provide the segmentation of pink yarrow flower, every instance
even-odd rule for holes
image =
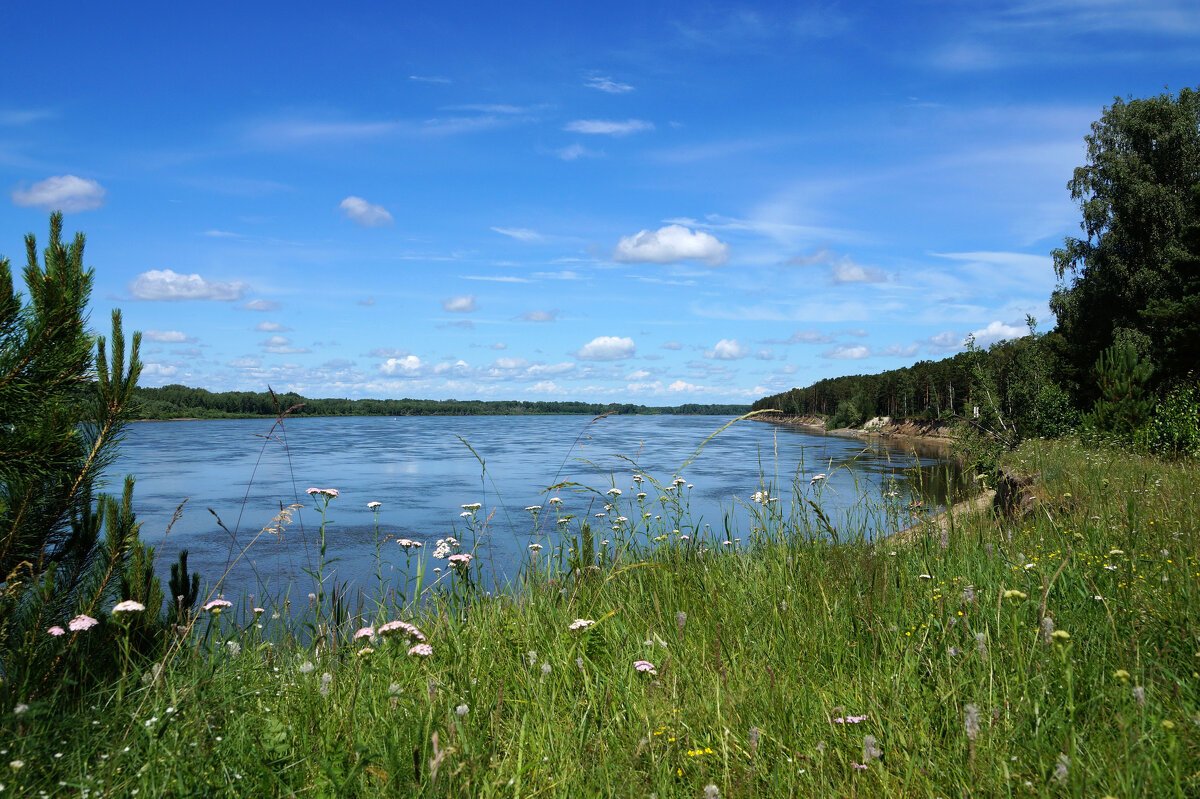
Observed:
[[[428,644],[422,643],[415,645],[408,650],[408,655],[421,656],[432,656],[432,647]]]
[[[47,629],[48,634],[57,637],[65,634],[66,631],[60,626],[55,625]]]
[[[853,769],[858,770],[868,770],[868,765],[855,762],[852,762]]]
[[[81,614],[68,621],[68,629],[74,632],[85,631],[99,624],[98,620],[85,614]]]
[[[465,553],[459,553],[448,556],[448,561],[452,566],[461,567],[468,567],[473,557],[471,554]]]
[[[418,642],[423,642],[426,640],[424,635],[413,625],[403,621],[398,620],[396,621],[388,622],[380,626],[377,631],[380,635],[387,636],[394,632],[401,632]]]
[[[311,487],[305,490],[308,495],[315,495],[319,494],[324,495],[330,498],[337,498],[340,492],[336,489],[330,488],[321,488]]]
[[[125,600],[114,606],[112,610],[113,613],[135,612],[145,611],[145,607],[142,603],[132,600]]]
[[[643,660],[639,660],[632,663],[636,671],[657,675],[655,667],[651,662]]]
[[[840,717],[832,719],[833,723],[844,724],[855,724],[860,723],[868,719],[868,715],[861,715],[855,716]]]
[[[225,608],[232,607],[232,602],[222,599],[215,599],[210,601],[203,606],[203,609],[207,611],[219,612]]]
[[[354,635],[354,639],[357,640],[363,638],[369,638],[376,633],[373,627],[366,626],[357,630]]]

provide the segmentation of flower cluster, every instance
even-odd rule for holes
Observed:
[[[335,498],[339,496],[339,492],[337,489],[329,488],[323,488],[311,487],[306,489],[306,493],[311,496],[314,495],[321,495],[330,498]]]

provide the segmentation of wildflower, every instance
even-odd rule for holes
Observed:
[[[99,624],[98,620],[84,614],[80,614],[72,619],[68,622],[68,629],[74,632],[85,631]]]
[[[401,683],[390,683],[388,691],[391,696],[398,696],[402,689]]]
[[[1059,629],[1061,630],[1056,630],[1051,634],[1051,638],[1056,641],[1064,644],[1070,637],[1069,632]]]
[[[846,724],[857,724],[869,719],[869,715],[860,715],[858,716],[853,716],[839,717],[832,719],[833,723]]]
[[[932,580],[933,576],[929,574],[921,574],[917,576],[920,578],[918,579],[928,580]]]
[[[1014,589],[1010,589],[1003,592],[1003,599],[1014,599],[1012,598],[1023,600],[1027,598],[1027,594],[1021,591]]]
[[[335,498],[339,496],[339,492],[337,489],[327,488],[321,488],[311,487],[305,490],[308,495],[315,495],[319,494],[331,498]]]
[[[1131,675],[1127,670],[1123,669],[1118,669],[1113,673],[1113,677],[1122,681],[1125,682],[1129,680]]]
[[[401,538],[396,541],[398,546],[407,550],[420,548],[422,545],[421,543],[407,538]]]
[[[526,654],[527,659],[530,667],[532,667],[536,663],[538,655],[536,651],[529,650]]]
[[[1060,783],[1064,783],[1067,781],[1069,774],[1070,760],[1066,754],[1060,754],[1055,769],[1055,779]]]
[[[1145,695],[1145,689],[1141,686],[1135,686],[1131,692],[1132,696],[1139,706],[1144,707],[1146,702]]]
[[[460,513],[460,517],[470,517],[474,514],[470,511],[464,511]]]
[[[53,636],[57,637],[65,634],[65,630],[61,627],[56,625],[48,628],[47,633]]]
[[[1044,643],[1050,645],[1055,628],[1053,619],[1047,616],[1041,621],[1041,627]]]
[[[676,614],[677,631],[682,634],[687,621],[687,613],[681,611]]]
[[[9,762],[10,768],[14,770],[18,770],[24,767],[25,763],[21,760],[14,760]]]
[[[265,609],[261,607],[254,607],[253,612],[256,616],[264,613]]]
[[[820,473],[811,477],[810,482],[811,486],[819,481],[827,479],[827,473]]]
[[[366,626],[358,629],[355,633],[353,637],[355,641],[362,638],[369,638],[375,634],[374,627]]]
[[[316,601],[317,597],[316,593],[310,592],[308,595],[308,599],[310,603],[312,603]]]
[[[877,746],[877,742],[874,736],[870,735],[865,735],[863,741],[863,760],[868,763],[872,760],[881,758],[883,753]]]
[[[580,630],[585,629],[595,624],[594,620],[578,618],[568,626],[570,630]]]
[[[635,670],[652,674],[653,675],[658,675],[654,665],[650,662],[645,660],[638,660],[633,663]]]
[[[231,657],[236,657],[240,654],[241,648],[240,644],[235,641],[227,641],[226,645],[229,650]]]
[[[975,588],[969,584],[963,589],[962,596],[963,601],[969,603],[974,603],[976,600]]]
[[[552,669],[551,665],[547,662],[542,664],[541,668],[541,672],[543,677],[547,676],[551,673]]]
[[[457,553],[459,554],[450,555],[448,561],[451,566],[467,568],[473,558],[473,555],[466,553]]]
[[[331,673],[327,672],[322,674],[320,682],[320,693],[324,696],[328,696],[330,692],[333,677]]]
[[[28,711],[29,707],[26,703],[18,703],[13,710],[13,715],[22,715]]]
[[[424,635],[413,625],[403,621],[398,620],[383,624],[378,628],[377,633],[385,636],[397,631],[403,632],[409,637],[418,642],[423,642],[426,640]]]
[[[704,789],[704,793],[705,799],[719,799],[719,788],[714,784],[707,784]]]
[[[460,718],[465,717],[469,712],[469,707],[466,703],[456,706],[455,711],[456,715]]]
[[[868,770],[868,764],[862,764],[855,762],[851,763],[853,769],[858,770]]]
[[[690,536],[685,534],[681,536],[680,535],[680,540],[683,541],[690,541]]]
[[[980,632],[975,634],[976,642],[976,648],[981,657],[986,657],[987,652],[986,641],[986,633]]]
[[[528,547],[529,550],[535,552],[539,551],[544,547],[540,544],[536,543],[531,543]]]
[[[356,652],[356,656],[361,657],[365,657],[370,655],[375,651],[373,648],[368,646],[369,647],[364,647]]]
[[[557,524],[560,525],[565,525],[569,523],[570,519],[568,518],[561,518],[557,520]]]
[[[113,613],[136,612],[144,611],[145,607],[142,603],[132,600],[125,600],[114,606],[112,610]]]
[[[312,673],[315,669],[315,665],[310,661],[305,661],[297,668],[303,674],[308,674]]]
[[[750,727],[748,738],[749,745],[752,750],[756,750],[758,746],[760,737],[760,730],[756,727]]]
[[[380,508],[382,503],[378,501],[373,501],[368,503],[367,504],[367,508],[373,510]]]
[[[432,647],[428,644],[421,643],[413,646],[407,652],[408,655],[423,656],[427,657],[432,655]]]
[[[977,706],[973,704],[968,704],[964,706],[964,729],[967,737],[971,742],[975,741],[979,732],[979,710]]]
[[[563,500],[559,497],[551,497],[547,502],[551,505],[563,505]]]
[[[210,601],[203,606],[203,610],[219,613],[225,608],[233,607],[230,601],[218,598]],[[315,600],[315,595],[310,595],[310,598]]]
[[[943,529],[940,536],[940,541],[939,543],[940,547],[943,551],[947,549],[949,545],[949,534],[948,529]]]
[[[620,489],[613,487],[615,488],[611,488],[605,492],[607,495],[615,497],[619,496],[623,493]]]

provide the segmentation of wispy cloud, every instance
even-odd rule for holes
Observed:
[[[477,275],[459,275],[460,279],[468,280],[507,283],[523,284],[532,283],[531,279],[515,276],[495,275],[497,276]]]
[[[557,150],[556,154],[561,160],[568,161],[573,161],[582,158],[593,158],[603,156],[604,152],[592,150],[578,143],[574,143]]]
[[[591,120],[577,120],[569,122],[563,127],[564,131],[595,135],[624,136],[639,132],[654,130],[653,123],[643,120],[631,119],[622,121],[593,119]]]
[[[495,232],[514,239],[525,242],[529,242],[541,240],[543,236],[535,231],[527,228],[505,228],[492,226],[490,229]]]
[[[469,313],[474,312],[477,308],[475,295],[462,295],[450,297],[443,300],[442,306],[445,311],[455,313]]]
[[[407,77],[411,81],[420,83],[439,84],[449,84],[453,82],[450,78],[439,76],[431,76],[411,75]]]
[[[531,310],[523,313],[519,316],[522,320],[534,322],[553,322],[557,320],[559,310]]]
[[[167,343],[193,343],[197,339],[180,331],[169,330],[165,331],[157,330],[148,330],[143,333],[143,338],[150,342]]]
[[[610,77],[597,75],[589,78],[583,82],[585,86],[591,88],[607,93],[614,94],[622,94],[630,92],[635,89],[632,85],[614,80]]]
[[[0,111],[0,126],[6,126],[17,127],[55,118],[58,115],[51,111],[43,109],[9,109]]]

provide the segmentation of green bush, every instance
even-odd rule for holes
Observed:
[[[1200,380],[1193,378],[1178,385],[1156,404],[1151,418],[1140,435],[1151,454],[1167,457],[1200,457]]]

